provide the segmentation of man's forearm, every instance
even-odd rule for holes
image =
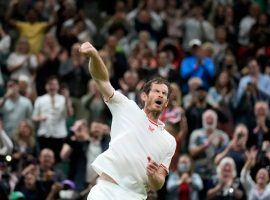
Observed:
[[[200,146],[192,148],[192,150],[190,150],[190,153],[192,157],[196,157],[197,155],[201,153],[205,150],[207,146],[205,145],[200,145]]]
[[[89,71],[93,79],[97,81],[109,81],[109,76],[108,71],[102,59],[98,54],[98,51],[89,58]]]

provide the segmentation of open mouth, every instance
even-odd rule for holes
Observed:
[[[159,105],[163,104],[162,103],[162,101],[160,100],[156,100],[155,103]]]

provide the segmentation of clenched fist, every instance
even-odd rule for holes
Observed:
[[[86,42],[82,44],[79,49],[79,52],[85,56],[89,58],[90,57],[98,54],[98,52],[93,45],[88,42]]]
[[[156,172],[157,172],[157,171],[159,167],[159,166],[155,161],[151,159],[152,158],[148,156],[147,159],[148,159],[147,170],[147,176],[150,177],[154,177]]]

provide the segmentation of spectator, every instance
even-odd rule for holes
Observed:
[[[8,135],[12,138],[19,123],[23,120],[30,120],[32,113],[32,105],[29,99],[20,95],[19,92],[18,81],[13,79],[11,79],[6,83],[7,90],[5,95],[0,103],[0,107],[3,118],[4,128]]]
[[[249,8],[249,14],[243,18],[241,20],[239,25],[239,29],[238,40],[239,44],[243,46],[247,46],[249,44],[250,40],[249,35],[250,37],[250,31],[252,27],[257,21],[258,17],[260,13],[260,9],[259,5],[255,4],[251,4]]]
[[[242,192],[241,187],[235,178],[236,178],[236,167],[234,162],[232,158],[226,157],[221,160],[221,161],[217,167],[217,181],[216,186],[208,190],[207,195],[207,199],[211,200],[214,199],[218,199],[216,200],[223,199],[242,199],[243,195],[243,190]]]
[[[35,156],[37,156],[36,151],[36,143],[34,130],[29,121],[23,120],[25,121],[21,121],[15,134],[14,141],[14,148],[12,156],[12,164],[13,170],[19,174],[25,167],[31,163],[35,162]]]
[[[201,78],[203,82],[203,85],[207,90],[211,84],[211,81],[214,77],[215,73],[215,69],[213,61],[211,58],[205,57],[203,51],[201,47],[201,41],[197,39],[194,39],[189,42],[189,47],[190,45],[192,55],[183,59],[180,69],[180,75],[183,80],[182,89],[185,94],[188,92],[187,84],[185,84],[185,81],[187,81],[192,77],[197,77]]]
[[[216,40],[213,44],[214,55],[213,56],[215,64],[217,67],[216,71],[219,72],[221,70],[220,67],[221,64],[226,54],[227,50],[229,47],[229,45],[227,41],[227,32],[225,28],[225,27],[220,26],[216,28]]]
[[[189,129],[189,133],[191,133],[193,130],[198,129],[202,127],[202,118],[203,112],[207,111],[206,110],[211,108],[211,106],[207,103],[206,99],[207,95],[207,91],[202,87],[200,87],[196,89],[197,90],[193,93],[192,98],[190,104],[190,105],[186,110],[187,121]]]
[[[125,72],[123,78],[119,80],[119,84],[121,89],[119,91],[130,99],[136,102],[137,104],[139,101],[139,92],[141,85],[142,87],[143,82],[139,82],[139,80],[138,73],[135,71],[130,71],[130,70]]]
[[[73,36],[71,37],[77,37],[78,42],[81,42],[92,41],[94,35],[96,34],[97,30],[95,25],[90,19],[86,18],[86,17],[82,10],[80,10],[79,13],[72,18],[69,19],[64,22],[62,26],[62,34],[68,34],[68,30]]]
[[[231,135],[233,127],[233,111],[234,107],[235,95],[236,91],[234,90],[234,86],[232,80],[229,76],[229,73],[226,71],[222,71],[218,76],[216,81],[215,86],[210,88],[207,95],[207,100],[208,104],[212,106],[212,108],[216,109],[219,115],[220,128],[226,132],[230,135]]]
[[[113,76],[111,78],[112,86],[113,84],[114,88],[119,89],[119,87],[118,80],[122,77],[123,77],[124,72],[127,70],[127,61],[124,52],[123,52],[118,49],[117,48],[117,38],[114,36],[109,36],[103,50],[107,52],[111,61],[111,71],[113,74]]]
[[[179,84],[180,82],[180,78],[177,72],[174,68],[174,67],[170,62],[168,53],[166,51],[162,51],[158,53],[157,64],[156,75],[157,75],[166,79],[170,81],[170,82],[174,82]]]
[[[11,25],[15,27],[18,31],[20,37],[25,37],[28,39],[30,46],[30,52],[35,54],[39,53],[42,48],[42,44],[46,31],[48,31],[55,23],[55,19],[50,22],[44,22],[38,21],[38,15],[36,10],[32,8],[28,10],[25,17],[25,21],[20,21],[14,20],[11,18],[12,14],[14,11],[14,6],[13,2],[15,2],[15,1],[12,1],[8,10],[6,14],[6,18]],[[18,1],[16,1],[16,3],[18,3]]]
[[[208,21],[204,19],[202,7],[198,6],[195,5],[190,11],[190,15],[185,18],[183,25],[183,32],[184,30],[183,37],[183,43],[184,49],[187,51],[190,47],[191,49],[190,42],[191,40],[197,39],[204,42],[209,41],[213,41],[215,36],[215,32],[213,27]]]
[[[251,116],[248,122],[247,120],[248,129],[249,127],[250,133],[249,146],[255,146],[259,149],[261,149],[264,141],[270,141],[270,121],[268,118],[269,111],[269,107],[267,103],[262,101],[258,101],[255,103],[254,110],[254,114],[252,118]]]
[[[77,192],[84,189],[86,182],[90,183],[93,186],[96,182],[97,175],[94,170],[90,167],[90,163],[100,154],[108,147],[108,140],[104,139],[104,135],[108,134],[110,128],[105,125],[96,122],[92,122],[90,128],[90,135],[86,120],[77,120],[72,127],[73,135],[67,139],[61,151],[61,158],[64,159],[70,158],[70,171],[69,178],[75,182]],[[87,166],[92,169],[87,170]]]
[[[32,200],[45,199],[48,191],[48,188],[47,191],[46,190],[46,186],[48,187],[47,184],[49,184],[49,181],[46,181],[38,180],[37,174],[37,170],[36,166],[32,165],[31,165],[27,167],[22,171],[21,176],[18,182],[15,187],[15,191],[19,191],[19,192],[23,193],[23,194],[27,200]]]
[[[54,34],[49,32],[50,33],[47,33],[43,42],[44,49],[43,47],[42,51],[38,54],[38,59],[39,65],[36,74],[36,79],[35,77],[36,84],[36,88],[38,96],[40,96],[46,93],[45,87],[46,83],[48,77],[53,76],[58,76],[60,62],[62,63],[66,61],[68,59],[68,55],[67,51],[64,51],[62,47],[59,44]]]
[[[71,93],[71,97],[76,98],[76,99],[81,97],[86,91],[86,86],[89,78],[88,74],[87,69],[85,66],[86,62],[85,58],[79,54],[79,50],[80,44],[76,43],[72,45],[71,53],[71,57],[61,64],[59,70],[59,76],[60,74],[62,80],[68,87]],[[72,79],[74,81],[69,81]]]
[[[39,125],[37,133],[38,137],[38,143],[41,149],[46,148],[50,148],[55,152],[56,156],[56,160],[59,161],[59,154],[63,144],[64,140],[67,136],[66,123],[66,117],[73,115],[73,110],[71,106],[70,100],[62,95],[58,94],[59,88],[59,83],[57,77],[49,77],[46,86],[47,94],[41,96],[36,99],[34,109],[33,115],[33,119],[35,122],[39,122]]]
[[[238,84],[240,80],[241,76],[237,63],[233,54],[231,53],[227,53],[225,56],[222,69],[223,70],[227,71],[233,82],[233,86],[236,90],[238,88],[235,88]]]
[[[215,172],[214,165],[214,158],[220,148],[224,147],[228,144],[229,140],[227,134],[222,131],[217,129],[217,114],[212,110],[208,110],[203,113],[203,128],[195,130],[191,133],[189,144],[189,154],[193,157],[195,165],[195,172],[200,174],[203,180],[204,184],[204,191],[208,190],[211,182],[212,176]]]
[[[59,181],[57,182],[64,180],[65,176],[61,170],[56,167],[55,153],[50,149],[45,148],[41,150],[39,156],[39,164],[37,168],[38,172],[38,179],[50,181],[51,184],[49,184],[50,187],[52,183],[54,183],[55,181]]]
[[[245,118],[243,118],[246,114],[247,113],[252,114],[252,111],[256,101],[258,100],[262,100],[269,101],[270,91],[270,77],[261,73],[260,70],[258,63],[255,59],[252,59],[248,62],[249,74],[241,78],[238,88],[237,95],[237,100],[236,98],[238,108],[239,120],[245,120]]]
[[[178,200],[182,199],[199,200],[199,196],[198,193],[203,187],[203,183],[199,175],[193,171],[193,166],[194,168],[191,158],[187,155],[182,155],[179,159],[177,169],[176,171],[169,174],[169,178],[167,184],[167,189],[170,194],[168,198],[165,199],[170,200]]]
[[[194,103],[194,99],[196,95],[197,89],[201,87],[202,85],[202,81],[201,79],[197,77],[192,77],[194,78],[190,78],[188,82],[188,91],[189,91],[183,98],[183,107],[186,109],[190,107],[192,103],[193,101]]]
[[[8,136],[5,132],[3,128],[3,125],[1,121],[0,124],[0,157],[1,157],[5,159],[5,155],[6,156],[11,154],[13,149],[13,145],[12,142]]]
[[[155,54],[156,52],[157,45],[155,41],[151,39],[150,33],[148,31],[142,30],[144,31],[140,31],[138,35],[138,39],[136,40],[131,41],[131,46],[130,44],[131,51],[135,51],[133,50],[137,48],[140,47],[138,48],[143,48],[145,47],[150,49],[151,51],[151,53]]]
[[[15,52],[12,52],[9,56],[7,60],[7,68],[11,73],[11,78],[18,79],[20,75],[24,75],[28,77],[30,80],[32,77],[32,75],[36,69],[38,65],[37,58],[35,55],[30,53],[28,38],[20,38],[17,43]]]
[[[0,55],[2,60],[3,58],[1,57],[4,57],[9,53],[11,45],[11,39],[10,35],[6,32],[2,26],[1,24],[0,29]]]
[[[248,130],[244,124],[240,124],[238,125],[237,125],[234,131],[232,139],[229,145],[225,148],[218,154],[216,155],[215,160],[215,164],[218,165],[223,158],[227,157],[231,157],[234,161],[236,165],[237,177],[240,177],[240,173],[244,164],[246,160],[245,152],[247,151]]]
[[[20,75],[18,78],[19,93],[23,96],[31,100],[32,104],[35,101],[37,93],[36,95],[36,92],[35,87],[32,81],[28,77],[24,75]]]
[[[84,112],[83,113],[84,118],[87,119],[88,122],[91,122],[95,120],[96,119],[104,119],[104,121],[108,121],[108,116],[110,116],[109,112],[106,105],[105,104],[101,95],[97,88],[97,86],[94,80],[92,78],[88,83],[88,91],[81,99],[81,104]]]
[[[269,181],[269,175],[268,171],[264,168],[262,168],[256,172],[255,183],[253,180],[251,176],[250,177],[250,172],[251,168],[255,165],[256,161],[256,158],[257,150],[255,149],[253,147],[247,155],[247,159],[248,158],[241,172],[241,182],[246,192],[248,199],[248,200],[264,198],[266,199],[270,198],[270,191],[269,186],[270,188]]]
[[[145,31],[149,32],[152,38],[156,39],[158,38],[158,34],[161,29],[163,25],[163,22],[161,18],[157,13],[150,9],[144,8],[142,4],[142,6],[141,8],[137,8],[132,11],[127,15],[127,19],[131,24],[132,28],[133,26],[135,30],[138,34],[141,31]]]

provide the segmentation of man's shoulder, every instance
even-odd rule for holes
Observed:
[[[170,145],[172,145],[176,146],[176,141],[174,137],[174,136],[171,135],[168,131],[164,129],[163,131],[163,135]]]
[[[198,129],[196,129],[191,132],[191,134],[193,137],[198,136],[205,135],[204,129],[202,128]]]
[[[32,104],[31,103],[30,99],[24,96],[21,96],[20,94],[19,98],[19,102],[23,104],[30,104],[28,103]]]

